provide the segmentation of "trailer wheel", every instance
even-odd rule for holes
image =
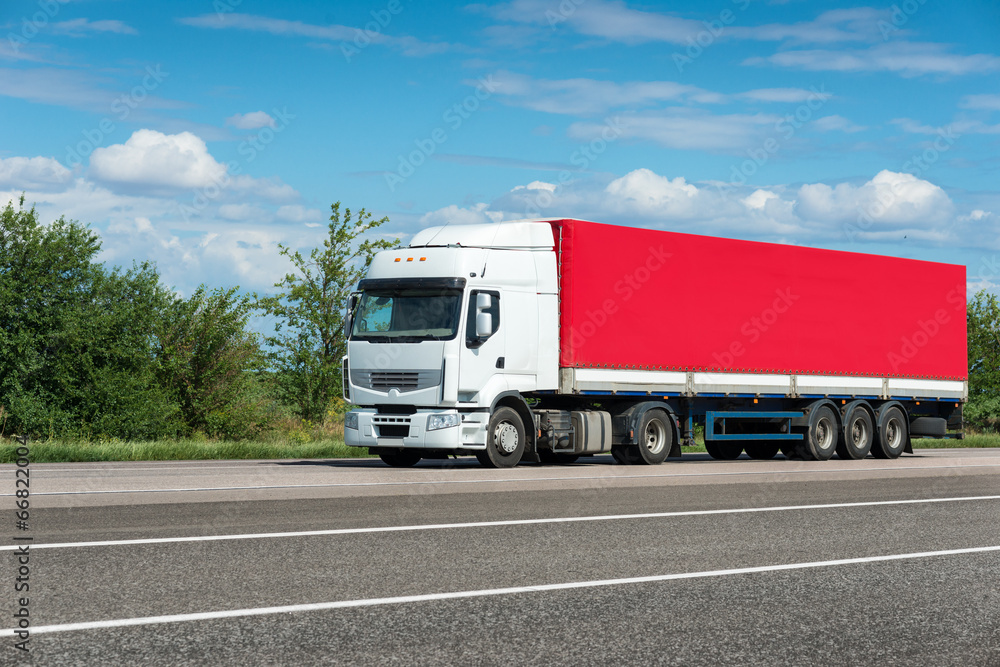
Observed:
[[[777,454],[779,450],[779,445],[771,443],[751,443],[744,446],[744,449],[751,459],[760,460],[769,460],[774,458]]]
[[[804,434],[804,443],[797,448],[804,458],[821,461],[829,460],[835,453],[838,441],[837,420],[835,413],[828,405],[823,405],[818,408],[810,411],[808,419],[808,425]]]
[[[735,460],[743,453],[743,445],[725,442],[718,442],[710,440],[706,440],[705,445],[707,453],[714,459],[719,460]]]
[[[520,461],[525,450],[526,438],[525,430],[520,416],[514,409],[504,406],[497,409],[490,419],[487,436],[486,450],[476,452],[476,457],[483,466],[493,468],[508,468],[516,466]]]
[[[400,468],[411,467],[420,461],[422,457],[419,453],[412,450],[401,449],[403,450],[384,450],[378,452],[378,456],[382,461],[390,466]]]
[[[907,421],[903,412],[898,406],[890,405],[879,410],[877,422],[878,430],[876,441],[871,450],[873,457],[881,459],[896,459],[902,454],[908,440]]]
[[[864,459],[871,450],[874,440],[874,426],[872,418],[867,408],[862,401],[850,403],[845,410],[843,424],[836,449],[839,459]]]

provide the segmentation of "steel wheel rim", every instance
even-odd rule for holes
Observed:
[[[819,419],[816,425],[816,439],[817,445],[820,450],[825,450],[829,449],[833,441],[833,430],[830,418],[823,418]]]
[[[867,426],[864,420],[860,418],[853,420],[852,427],[852,438],[855,448],[861,449],[867,441],[868,437],[868,431]]]
[[[666,441],[665,432],[665,428],[662,423],[654,419],[649,422],[645,430],[644,439],[644,445],[651,454],[658,454],[665,446]]]
[[[898,419],[893,418],[888,421],[886,428],[886,443],[892,450],[898,447],[902,439],[902,431],[900,423]]]
[[[494,434],[494,443],[499,451],[507,455],[513,453],[518,448],[519,440],[517,430],[513,424],[505,421],[498,424],[495,429]]]

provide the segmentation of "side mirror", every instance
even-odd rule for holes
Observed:
[[[485,293],[478,293],[477,296],[477,310],[480,311],[489,310],[492,306],[492,295]]]
[[[344,334],[345,340],[349,338],[353,327],[353,319],[354,313],[360,298],[360,293],[352,293],[348,298],[346,312],[344,322]]]
[[[476,336],[481,339],[484,339],[490,336],[493,332],[493,328],[492,315],[487,312],[479,312],[476,317]],[[478,296],[481,297],[485,296],[489,299],[489,295],[481,295]]]

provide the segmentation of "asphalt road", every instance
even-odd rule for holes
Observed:
[[[701,456],[653,467],[619,466],[600,456],[567,467],[524,466],[504,471],[485,470],[466,462],[426,462],[411,470],[390,469],[375,461],[240,462],[32,465],[30,531],[14,531],[14,467],[0,465],[10,522],[0,567],[0,591],[4,592],[0,663],[75,664],[759,664],[1000,665],[1000,450],[921,450],[898,461],[716,462]],[[14,650],[16,552],[12,551],[14,533],[30,537],[30,653]]]

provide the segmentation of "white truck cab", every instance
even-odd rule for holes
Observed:
[[[404,464],[433,450],[446,454],[468,449],[488,465],[487,436],[491,420],[505,406],[519,413],[522,419],[494,422],[500,446],[494,454],[521,457],[525,442],[525,428],[533,428],[533,420],[521,393],[556,389],[558,381],[558,294],[556,260],[552,226],[543,220],[492,225],[445,226],[426,229],[417,234],[406,248],[378,253],[349,305],[347,355],[344,362],[345,399],[361,407],[347,415],[344,439],[348,445],[374,448],[388,463]]]

